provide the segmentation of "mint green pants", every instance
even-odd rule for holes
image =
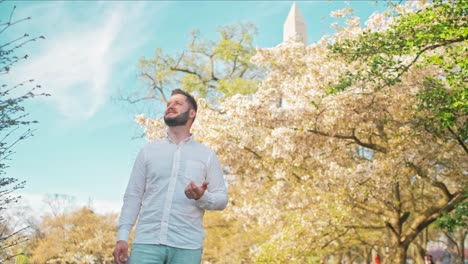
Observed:
[[[201,264],[202,249],[183,249],[171,247],[163,245],[145,244],[133,244],[132,247],[129,259],[129,264]]]

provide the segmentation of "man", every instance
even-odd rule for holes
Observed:
[[[432,255],[431,255],[427,253],[426,254],[424,257],[425,264],[434,264]]]
[[[130,232],[138,216],[138,222],[129,259],[130,264],[175,264],[179,263],[188,264],[201,262],[204,234],[202,221],[205,210],[222,210],[226,207],[228,198],[222,170],[220,163],[214,151],[194,140],[190,130],[197,113],[197,103],[191,95],[180,89],[173,90],[164,115],[164,120],[168,127],[166,137],[156,142],[146,144],[137,156],[127,187],[118,226],[117,243],[113,253],[116,264],[127,264],[128,240]]]

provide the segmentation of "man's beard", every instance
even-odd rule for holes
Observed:
[[[188,121],[189,117],[189,111],[191,110],[187,110],[187,111],[178,115],[174,117],[164,117],[164,121],[168,127],[169,126],[172,127],[177,126],[181,126],[185,125]]]

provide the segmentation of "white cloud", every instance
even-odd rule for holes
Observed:
[[[108,4],[98,2],[89,12],[82,12],[78,14],[69,7],[63,4],[51,6],[46,16],[38,15],[39,23],[43,26],[40,33],[46,36],[46,40],[39,41],[43,48],[38,52],[34,51],[29,60],[11,74],[11,78],[20,80],[19,76],[27,76],[34,79],[43,86],[45,91],[53,95],[45,100],[54,104],[65,117],[75,120],[85,120],[91,118],[107,101],[114,91],[111,83],[122,77],[122,72],[128,72],[128,65],[122,70],[123,61],[131,66],[136,65],[138,56],[132,54],[138,53],[138,47],[142,46],[147,40],[144,33],[152,25],[147,25],[142,17],[147,17],[152,13],[157,13],[160,6],[152,5],[150,9],[144,2],[138,2],[131,5],[124,2],[112,2]],[[40,6],[28,12],[35,14],[40,14],[44,7]]]
[[[43,53],[26,67],[26,71],[37,74],[34,78],[37,80],[53,94],[51,99],[58,107],[63,114],[68,117],[88,118],[93,115],[105,101],[108,93],[108,86],[110,75],[112,71],[111,45],[116,35],[116,28],[115,26],[118,22],[114,16],[103,25],[87,32],[73,32],[53,40],[52,45]]]

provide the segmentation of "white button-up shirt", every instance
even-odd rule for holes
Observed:
[[[137,156],[126,190],[118,226],[117,240],[127,241],[131,230],[138,216],[138,222],[133,243],[152,244],[158,244],[187,249],[198,249],[203,247],[204,233],[202,222],[205,210],[222,210],[226,207],[228,199],[223,173],[220,163],[214,151],[196,141],[191,137],[177,144],[173,142],[167,137],[157,142],[146,144]],[[202,197],[198,200],[188,199],[184,194],[185,187],[193,180],[198,187],[205,181],[209,182],[207,189]]]

